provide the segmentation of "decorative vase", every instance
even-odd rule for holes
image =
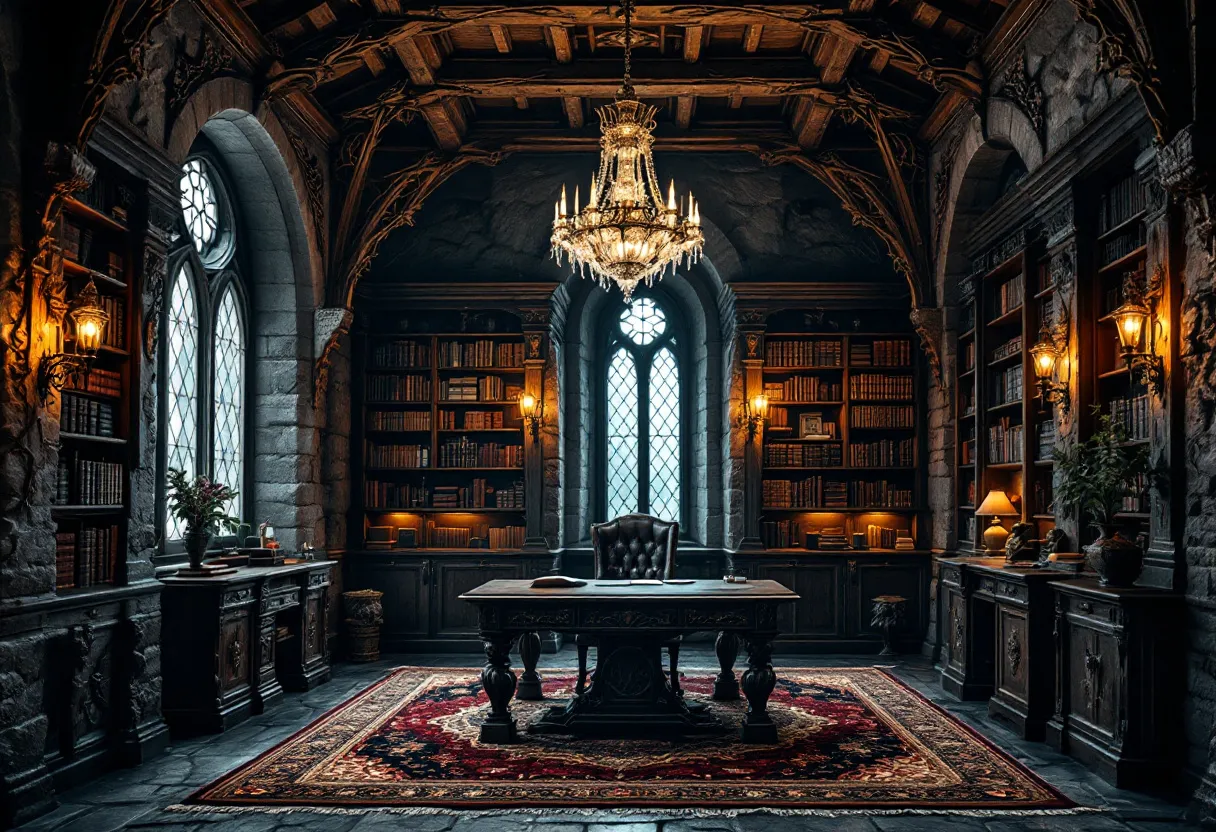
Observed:
[[[210,530],[202,529],[188,528],[183,536],[183,540],[189,559],[190,569],[196,571],[201,569],[203,560],[212,537]]]
[[[1097,572],[1100,578],[1100,585],[1115,587],[1131,587],[1141,572],[1144,552],[1139,544],[1123,535],[1121,531],[1109,525],[1102,525],[1100,536],[1095,542],[1084,548],[1087,564]]]
[[[366,589],[347,592],[342,594],[346,616],[345,621],[349,648],[348,652],[350,661],[375,661],[379,659],[380,628],[383,623],[382,592],[376,590]]]

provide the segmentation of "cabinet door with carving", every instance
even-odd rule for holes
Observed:
[[[1114,634],[1085,626],[1074,618],[1068,628],[1069,689],[1072,720],[1085,722],[1091,733],[1113,739],[1117,731],[1119,709],[1120,673],[1118,643]]]
[[[1028,624],[1025,611],[1020,608],[998,605],[997,636],[996,687],[1004,698],[1013,699],[1025,704],[1028,696],[1029,636]]]
[[[491,580],[520,578],[523,566],[517,561],[446,561],[437,557],[432,574],[432,591],[434,622],[434,634],[438,636],[461,636],[475,638],[478,632],[478,616],[476,608],[472,605],[460,600],[459,596]]]
[[[226,693],[248,685],[251,656],[251,647],[249,637],[249,621],[247,615],[225,619],[221,627],[219,650],[220,682],[222,691]]]
[[[956,589],[952,587],[948,589],[946,608],[947,612],[944,645],[947,651],[949,666],[961,671],[965,669],[966,655],[966,645],[967,605],[965,597]]]
[[[309,662],[321,656],[325,641],[324,608],[325,597],[322,593],[306,598],[304,608],[304,639],[303,643],[304,653],[304,661]]]

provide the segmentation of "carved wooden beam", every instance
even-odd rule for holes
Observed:
[[[983,80],[977,64],[966,59],[958,49],[929,30],[884,19],[873,12],[855,13],[845,7],[827,8],[815,5],[778,3],[762,6],[726,4],[647,5],[637,8],[634,22],[639,26],[685,26],[685,60],[696,61],[705,25],[763,26],[766,22],[796,25],[811,33],[834,35],[859,49],[880,50],[890,56],[886,61],[943,91],[956,90],[973,99],[981,94]],[[412,10],[359,23],[355,27],[329,29],[288,53],[282,64],[272,67],[267,83],[267,90],[276,95],[289,88],[312,89],[363,64],[364,51],[391,49],[398,41],[423,35],[437,35],[465,25],[620,26],[619,18],[610,7],[537,5],[533,6],[468,5],[464,6],[435,6],[428,10]]]

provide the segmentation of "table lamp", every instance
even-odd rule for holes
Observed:
[[[999,490],[991,490],[987,495],[980,506],[976,509],[976,516],[992,516],[992,522],[985,530],[983,534],[985,553],[991,555],[1002,554],[1004,546],[1009,535],[1009,531],[1004,528],[999,517],[1006,516],[1014,516],[1018,514],[1006,493]]]

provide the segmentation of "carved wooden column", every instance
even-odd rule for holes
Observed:
[[[737,333],[739,353],[743,367],[743,400],[733,422],[734,430],[739,431],[744,442],[744,536],[737,548],[741,550],[755,550],[765,548],[760,535],[760,517],[762,509],[762,480],[763,424],[750,437],[744,416],[750,411],[750,400],[763,392],[765,310],[758,308],[739,310]]]
[[[1136,164],[1145,191],[1147,251],[1145,265],[1146,277],[1151,285],[1160,280],[1160,291],[1154,311],[1154,323],[1147,337],[1151,351],[1164,359],[1165,377],[1159,396],[1149,388],[1151,423],[1149,454],[1150,465],[1163,472],[1150,489],[1150,511],[1149,538],[1140,584],[1166,589],[1180,588],[1181,570],[1176,569],[1178,553],[1177,533],[1185,523],[1183,492],[1182,465],[1174,465],[1172,461],[1185,459],[1185,377],[1180,370],[1181,293],[1180,224],[1172,221],[1169,198],[1161,180],[1156,153],[1143,155]]]
[[[525,370],[524,393],[532,395],[536,402],[535,415],[539,421],[533,426],[524,425],[525,529],[524,550],[547,551],[549,547],[543,529],[543,513],[546,490],[543,446],[546,432],[555,427],[556,412],[548,413],[544,380],[548,349],[549,314],[547,308],[522,309],[525,351]]]

